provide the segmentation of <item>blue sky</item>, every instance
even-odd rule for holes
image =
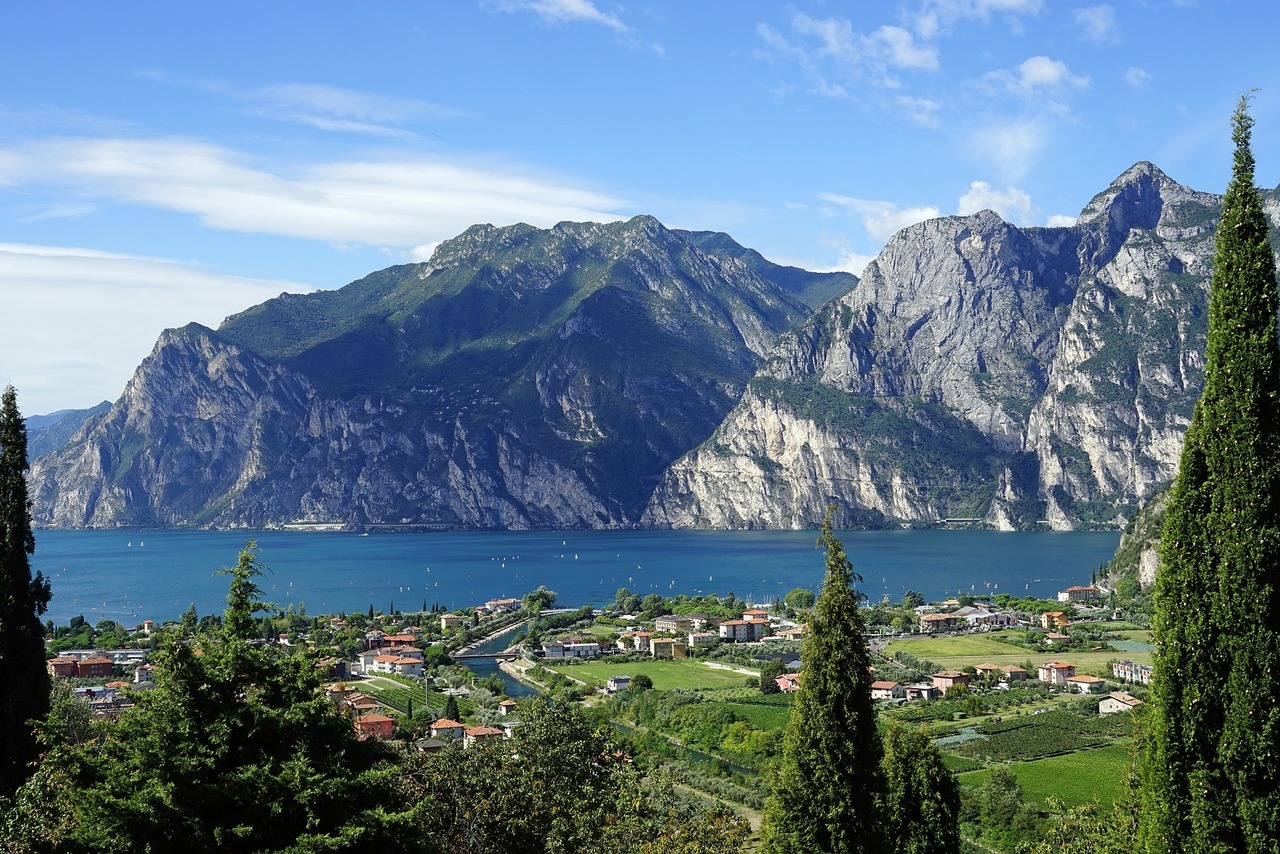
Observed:
[[[0,6],[0,383],[14,383],[26,415],[116,399],[163,329],[195,321],[214,327],[227,315],[280,293],[338,287],[378,268],[428,258],[434,245],[473,224],[617,219],[648,212],[672,227],[724,231],[779,263],[859,272],[896,229],[920,219],[992,208],[1019,225],[1068,224],[1092,196],[1135,162],[1148,159],[1193,188],[1221,193],[1230,169],[1229,117],[1237,97],[1252,88],[1259,184],[1280,182],[1280,68],[1273,49],[1280,8],[1273,0],[1149,0],[1104,3],[1043,0],[910,0],[906,2],[510,0],[399,2],[48,3],[13,0]]]

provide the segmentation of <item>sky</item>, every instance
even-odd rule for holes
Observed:
[[[1280,8],[1273,0],[920,0],[860,2],[717,0],[478,0],[171,3],[5,0],[0,15],[0,383],[14,385],[26,416],[114,401],[164,329],[196,322],[215,328],[226,317],[277,295],[337,288],[385,266],[427,260],[435,246],[476,223],[608,221],[649,213],[673,228],[723,231],[777,263],[859,273],[898,229],[923,219],[992,209],[1019,226],[1070,224],[1092,197],[1137,161],[1148,160],[1193,189],[1222,193],[1231,172],[1230,116],[1239,97],[1251,91],[1259,185],[1280,184],[1280,64],[1273,49]]]

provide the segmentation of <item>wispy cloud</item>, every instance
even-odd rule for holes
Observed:
[[[1118,41],[1118,27],[1114,9],[1106,4],[1097,6],[1080,8],[1073,11],[1073,18],[1085,39],[1096,44],[1110,44]]]
[[[322,130],[397,138],[411,138],[419,135],[407,125],[426,120],[451,120],[466,116],[466,111],[422,100],[315,83],[287,82],[255,87],[237,87],[222,79],[181,77],[162,70],[148,69],[137,73],[140,77],[169,86],[196,90],[218,96],[240,105],[251,114],[268,119],[298,123]]]
[[[871,238],[882,243],[903,228],[941,215],[939,208],[928,206],[902,207],[891,201],[865,199],[827,192],[817,194],[821,200],[857,217],[861,225]]]
[[[968,215],[984,209],[994,210],[1006,220],[1018,224],[1029,224],[1034,213],[1031,198],[1026,192],[1015,187],[999,190],[984,181],[973,181],[957,202],[957,214]]]
[[[994,16],[1003,17],[1015,31],[1020,28],[1019,20],[1023,17],[1039,14],[1043,7],[1041,0],[924,0],[915,14],[911,16],[914,28],[921,37],[931,39],[948,30],[958,23],[969,20],[987,21]]]
[[[68,247],[0,243],[0,279],[6,282],[6,311],[0,314],[0,383],[11,382],[19,389],[24,411],[32,416],[67,407],[82,407],[117,398],[134,369],[149,352],[160,330],[196,321],[215,327],[227,316],[285,291],[298,292],[313,289],[295,282],[223,276],[166,260]],[[50,338],[49,325],[24,323],[21,319],[35,317],[57,318],[58,337]],[[59,346],[63,342],[76,342],[74,347]]]
[[[981,127],[974,131],[970,139],[970,154],[974,159],[986,162],[1005,182],[1014,183],[1026,176],[1049,142],[1049,129],[1044,121],[1039,119],[1025,119],[998,122]]]
[[[243,154],[203,142],[184,139],[111,139],[49,139],[0,152],[0,180],[35,186],[63,187],[86,203],[131,203],[190,213],[210,227],[231,231],[261,233],[324,241],[337,245],[358,244],[406,249],[456,234],[475,222],[513,223],[521,221],[546,227],[562,220],[609,221],[620,217],[621,200],[550,177],[539,177],[527,167],[429,160],[341,161],[310,166],[288,175],[255,165]]]
[[[1129,67],[1124,73],[1124,79],[1127,85],[1134,88],[1141,88],[1146,86],[1151,80],[1151,74],[1143,68],[1135,67]]]
[[[591,0],[495,0],[490,5],[503,11],[512,12],[532,12],[546,22],[553,24],[576,23],[589,23],[601,25],[620,33],[627,33],[631,30],[617,15],[601,11]]]

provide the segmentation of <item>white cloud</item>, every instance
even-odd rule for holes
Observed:
[[[448,237],[477,222],[508,224],[521,221],[544,227],[565,220],[609,221],[619,218],[620,200],[549,178],[532,177],[509,167],[424,160],[352,161],[318,164],[288,176],[250,165],[247,156],[199,141],[177,139],[52,139],[0,153],[0,163],[8,153],[7,178],[29,185],[52,185],[76,193],[82,202],[131,203],[193,214],[208,226],[229,231],[271,234],[330,242],[336,245],[359,244],[407,249],[428,240]]]
[[[1035,97],[1046,91],[1053,92],[1072,88],[1079,89],[1087,88],[1090,84],[1089,76],[1072,74],[1065,63],[1045,56],[1034,56],[1025,60],[1012,70],[1003,69],[987,73],[984,78],[986,82],[1023,97]]]
[[[874,240],[883,243],[903,228],[919,222],[938,217],[940,213],[939,208],[924,206],[902,208],[891,201],[862,199],[833,193],[824,192],[818,194],[820,199],[858,217],[862,226]]]
[[[1145,87],[1151,80],[1151,74],[1144,69],[1136,67],[1131,67],[1126,70],[1124,74],[1124,80],[1130,87],[1137,88]]]
[[[897,98],[898,104],[913,122],[924,127],[936,127],[938,123],[937,114],[941,107],[940,102],[930,99],[903,95]]]
[[[935,70],[940,66],[936,48],[916,42],[912,34],[907,30],[894,26],[882,26],[873,33],[869,39],[869,43],[877,48],[875,53],[894,67],[921,70]]]
[[[994,124],[977,130],[971,138],[971,152],[974,157],[989,162],[1006,183],[1020,181],[1028,172],[1048,142],[1048,132],[1043,122],[1035,119]]]
[[[521,11],[529,11],[535,13],[546,22],[556,24],[581,22],[599,24],[620,33],[628,33],[631,29],[614,15],[603,12],[589,0],[499,0],[494,5],[501,10],[510,12]]]
[[[1076,224],[1078,217],[1076,216],[1060,214],[1055,214],[1048,217],[1046,225],[1050,227],[1069,227]]]
[[[1019,17],[1039,14],[1043,5],[1041,0],[924,0],[919,11],[912,17],[916,32],[926,39],[931,39],[960,22],[968,20],[977,20],[985,22],[994,14],[1004,15],[1011,25],[1017,30]]]
[[[1080,27],[1084,38],[1096,44],[1106,44],[1113,43],[1117,40],[1118,32],[1117,22],[1113,8],[1107,5],[1080,8],[1073,11],[1073,16],[1076,24]]]
[[[44,414],[58,409],[88,407],[104,399],[115,400],[162,330],[196,321],[215,328],[226,316],[286,291],[308,291],[314,288],[293,282],[248,279],[217,274],[161,259],[138,257],[77,248],[0,243],[0,279],[6,283],[5,310],[0,316],[0,384],[12,383],[18,390],[20,405],[26,415]]]
[[[857,31],[847,18],[818,18],[801,13],[793,16],[791,23],[792,39],[767,24],[759,24],[756,29],[764,47],[758,54],[771,61],[784,61],[798,66],[809,80],[812,91],[827,97],[846,98],[866,84],[884,88],[898,88],[902,83],[894,76],[896,71],[934,71],[940,66],[936,47],[919,40],[908,30],[898,26],[884,25],[868,34]]]
[[[1004,220],[1020,224],[1026,224],[1031,220],[1033,209],[1031,198],[1026,192],[1015,187],[1011,187],[1005,190],[998,190],[984,181],[973,181],[957,202],[957,214],[967,215],[986,209],[995,210]]]

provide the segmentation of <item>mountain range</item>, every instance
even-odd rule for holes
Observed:
[[[174,526],[269,527],[292,523],[431,526],[491,529],[609,527],[801,528],[815,526],[832,503],[843,526],[926,525],[952,520],[1001,528],[1120,527],[1175,473],[1182,436],[1201,388],[1207,290],[1220,197],[1181,186],[1150,163],[1138,163],[1091,200],[1070,228],[1018,228],[990,211],[914,224],[895,235],[861,277],[778,266],[720,233],[671,230],[647,215],[616,223],[563,223],[554,227],[476,225],[440,246],[428,262],[379,271],[337,290],[278,297],[226,319],[216,330],[193,324],[164,332],[114,405],[83,413],[61,414],[31,468],[33,518],[46,527]],[[1273,222],[1280,211],[1280,193],[1263,196]]]

